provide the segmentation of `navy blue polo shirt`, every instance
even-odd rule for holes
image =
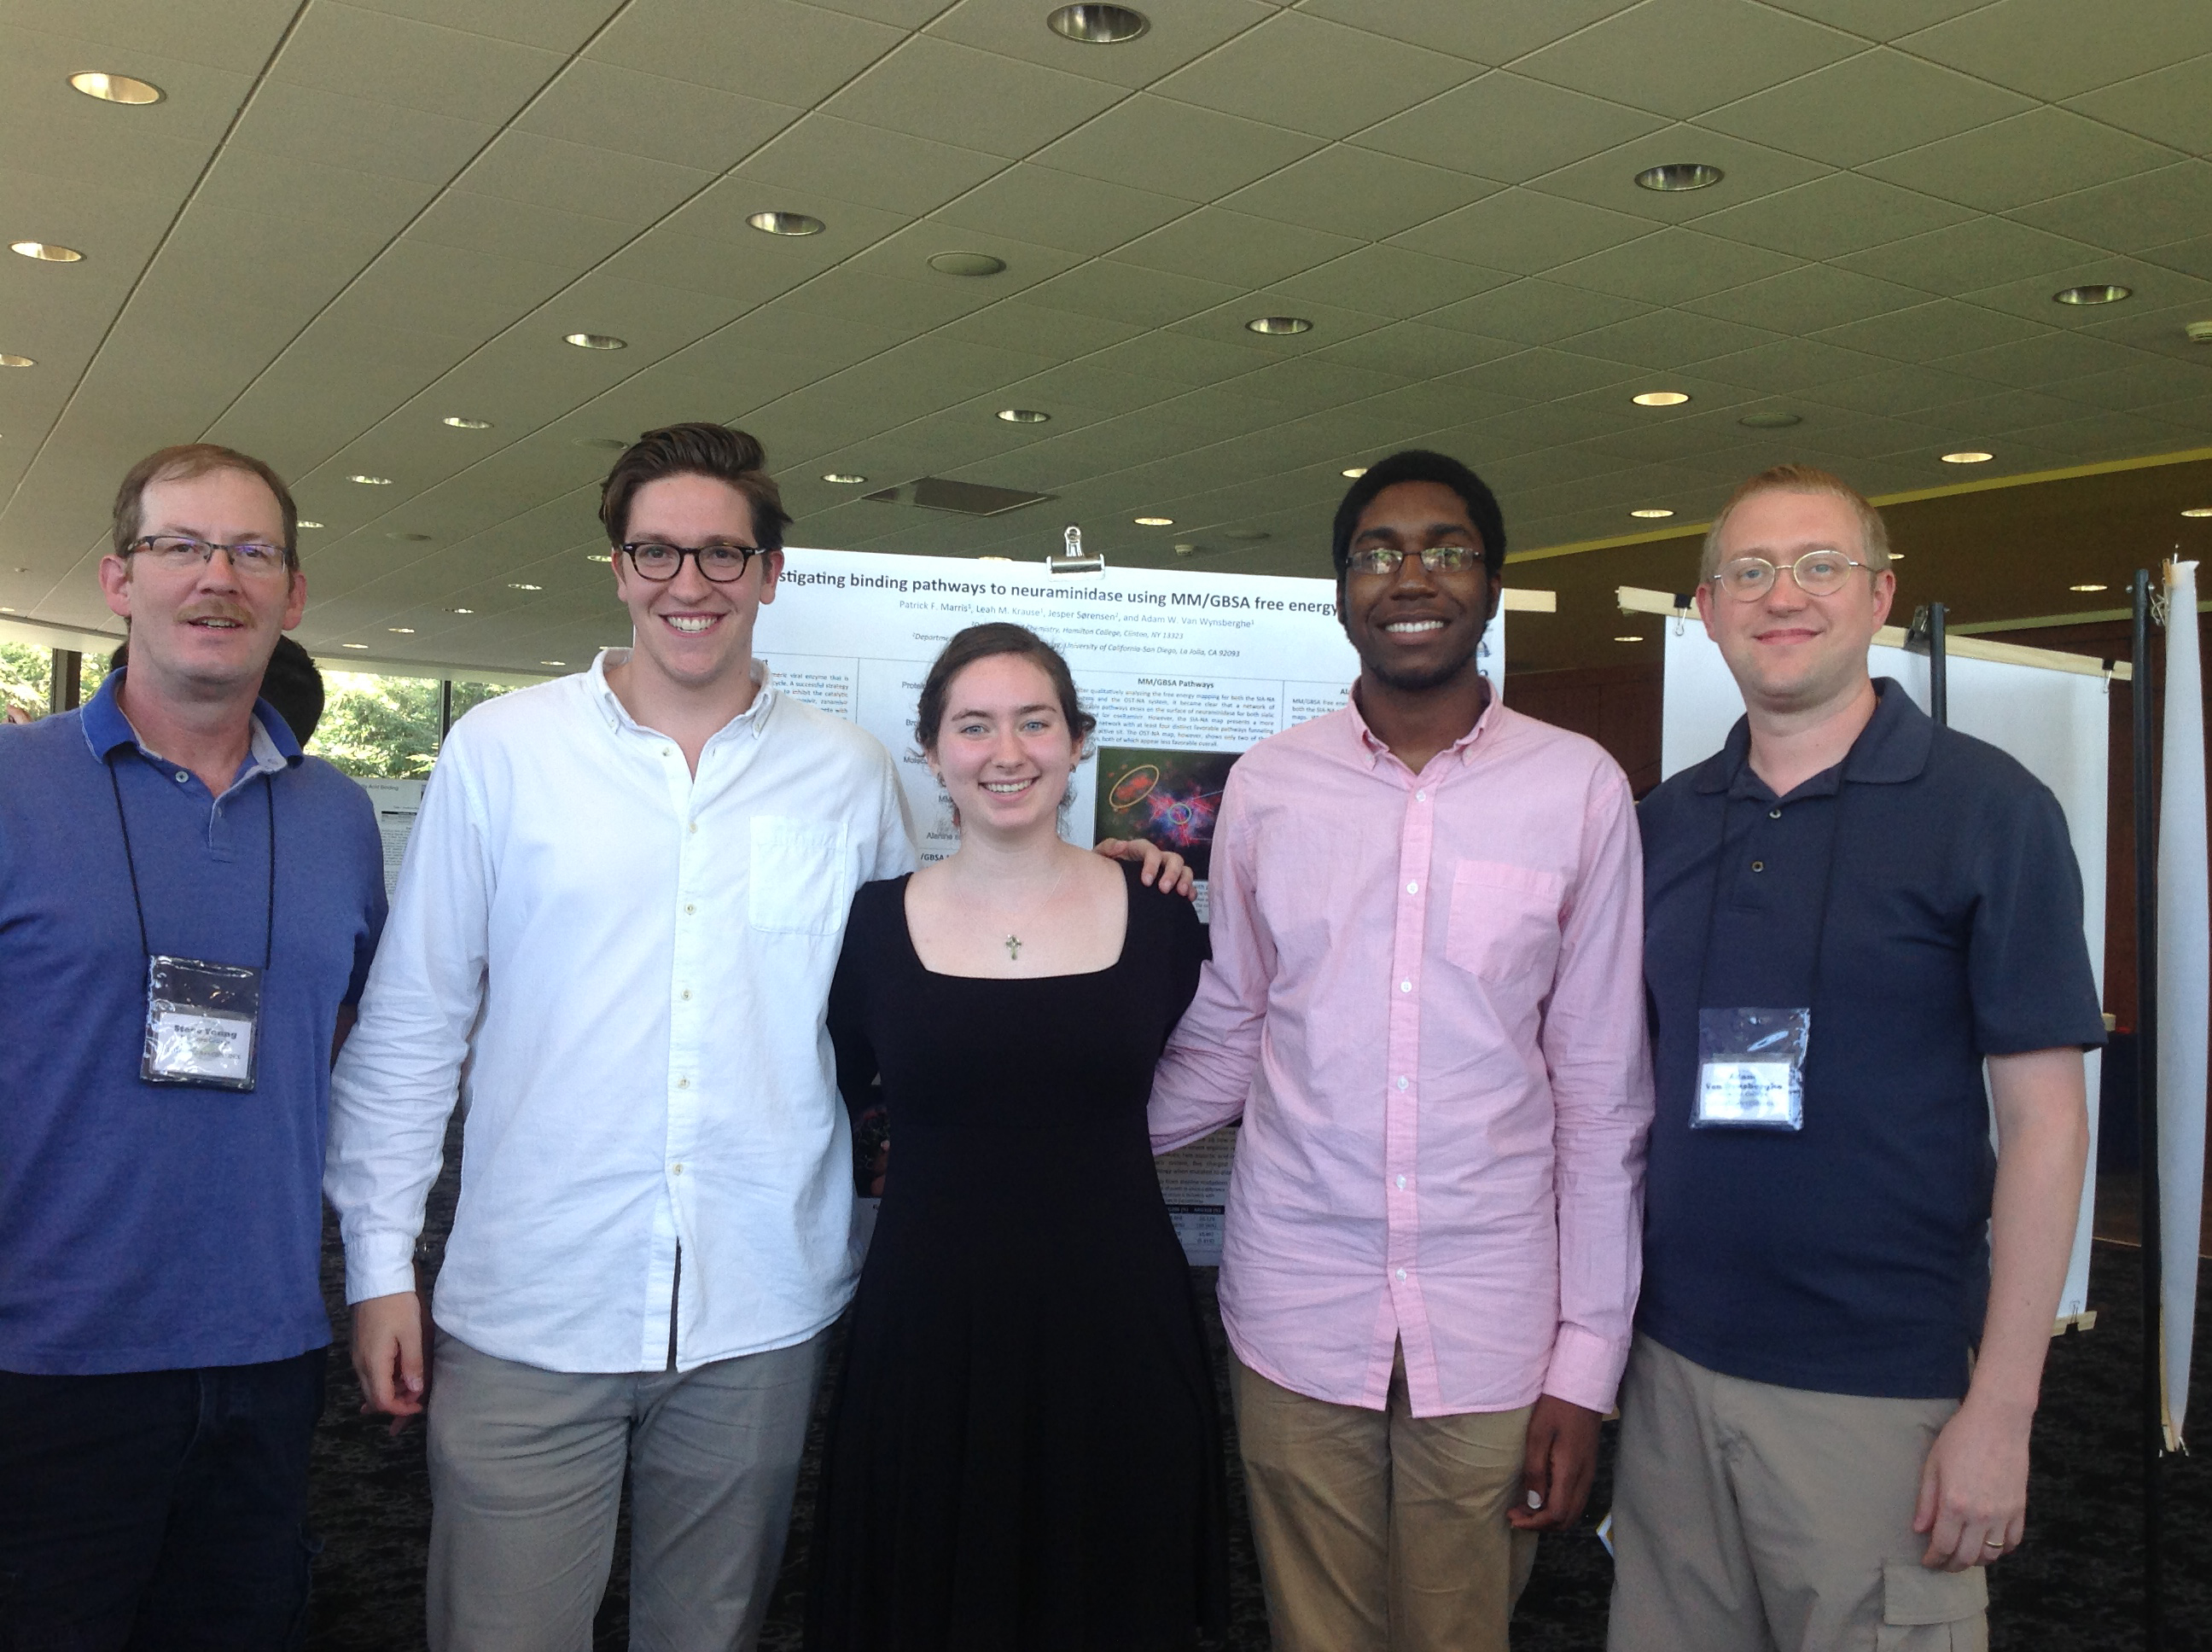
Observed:
[[[1843,762],[1778,799],[1748,767],[1748,722],[1739,720],[1722,751],[1647,795],[1639,811],[1645,858],[1647,989],[1653,1028],[1656,1112],[1650,1138],[1640,1329],[1686,1359],[1727,1375],[1811,1391],[1910,1398],[1962,1397],[1987,1298],[1987,1224],[1994,1175],[1983,1057],[2104,1042],[2103,1024],[2083,934],[2081,882],[2060,806],[2050,791],[2006,753],[1931,721],[1893,680],[1880,680],[1878,708]],[[1692,1127],[1701,1005],[1714,1007],[1811,1007],[1802,1132]]]
[[[0,1370],[75,1375],[257,1363],[297,1356],[331,1339],[319,1284],[320,1195],[331,1042],[339,1006],[358,999],[385,914],[380,847],[370,804],[360,787],[320,760],[305,758],[280,715],[259,702],[252,753],[220,799],[192,774],[140,746],[115,700],[119,672],[82,709],[0,731]],[[148,972],[116,804],[118,787],[154,951],[249,967],[262,963],[270,903],[270,807],[276,855],[272,956],[263,984],[256,1090],[247,1092],[146,1084],[140,1078]]]

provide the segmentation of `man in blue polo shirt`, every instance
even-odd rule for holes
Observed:
[[[1986,1645],[1984,1565],[2019,1545],[2024,1528],[2030,1424],[2073,1235],[2087,1138],[2081,1049],[2104,1037],[2083,933],[2081,880],[2057,799],[2015,762],[1990,746],[1931,723],[1893,681],[1870,681],[1866,653],[1895,591],[1881,519],[1856,491],[1826,472],[1787,465],[1747,482],[1708,534],[1696,600],[1747,705],[1724,749],[1645,799],[1646,981],[1654,1031],[1656,1116],[1650,1139],[1643,1294],[1626,1386],[1616,1485],[1612,1652],[1933,1651]]]
[[[300,745],[257,689],[280,634],[301,617],[294,502],[265,465],[222,447],[197,445],[160,451],[133,468],[117,495],[113,547],[99,568],[106,600],[131,625],[131,659],[82,710],[0,731],[0,1644],[82,1649],[180,1645],[276,1649],[295,1634],[307,1596],[306,1470],[331,1332],[318,1284],[325,1105],[332,1049],[360,993],[385,912],[380,842],[365,794]]]

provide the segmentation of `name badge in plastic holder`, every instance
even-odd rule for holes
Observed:
[[[1802,1129],[1802,1067],[1809,1039],[1810,1008],[1707,1009],[1699,1011],[1699,1074],[1692,1128],[1723,1127],[1794,1131]]]
[[[147,1082],[250,1091],[255,1089],[261,970],[155,955],[149,958],[147,1017],[140,1077]]]

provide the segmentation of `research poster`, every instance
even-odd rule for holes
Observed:
[[[387,902],[393,896],[404,852],[420,807],[426,781],[419,778],[364,778],[357,781],[368,795],[374,812],[382,847],[384,878]]]

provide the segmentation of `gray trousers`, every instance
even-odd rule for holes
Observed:
[[[691,1371],[568,1375],[489,1357],[441,1331],[435,1336],[428,1445],[434,1511],[428,1576],[428,1637],[432,1652],[586,1652],[610,1570],[625,1467],[632,1482],[631,1647],[641,1652],[750,1652],[781,1564],[806,1428],[827,1351],[827,1331],[799,1345],[707,1364]]]

